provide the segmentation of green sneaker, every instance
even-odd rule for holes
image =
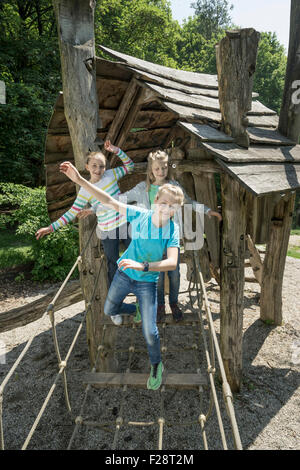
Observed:
[[[151,368],[150,375],[147,382],[147,389],[153,390],[157,390],[160,386],[162,381],[162,375],[164,368],[162,362],[159,363],[152,366],[151,364]]]
[[[139,307],[139,303],[136,303],[136,313],[133,319],[134,322],[138,324],[139,323],[141,323],[141,315]]]

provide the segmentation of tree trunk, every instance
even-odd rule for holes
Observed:
[[[299,91],[298,91],[300,84],[300,57],[299,53],[300,45],[300,5],[299,0],[291,0],[290,25],[289,47],[286,73],[285,84],[279,122],[279,131],[283,134],[297,143],[299,142],[300,128],[300,106]]]
[[[97,139],[97,128],[102,128],[99,119],[99,109],[96,85],[96,75],[94,29],[94,16],[95,0],[53,0],[54,9],[56,17],[61,60],[64,107],[65,116],[68,124],[76,166],[80,172],[85,169],[85,158],[88,152],[98,150],[101,143]],[[106,269],[106,262],[101,267],[100,280],[96,290],[96,294],[87,317],[87,334],[91,363],[94,364],[97,352],[97,348],[102,337],[101,319],[103,318],[103,306],[107,294]],[[97,248],[99,243],[95,232],[87,249],[84,253],[80,277],[83,294],[87,307],[92,295],[95,281],[100,265],[100,254]],[[93,217],[86,220],[81,220],[79,226],[80,244],[82,248],[86,245],[93,225]],[[104,370],[110,367],[112,355],[103,353],[103,362],[101,366]]]
[[[227,31],[226,36],[220,42],[216,48],[216,54],[219,89],[219,96],[220,108],[222,115],[222,130],[227,134],[235,138],[236,143],[247,148],[249,147],[249,137],[246,130],[248,121],[246,115],[251,108],[253,80],[253,75],[255,71],[258,42],[260,36],[258,32],[251,28],[234,31]]]
[[[229,383],[232,391],[236,392],[240,390],[242,374],[242,342],[244,278],[244,270],[246,231],[246,217],[245,190],[241,188],[237,182],[227,175],[222,175],[221,179],[223,227],[222,237],[221,264],[221,281],[220,304],[221,325],[220,323],[221,348],[222,356],[227,377]]]

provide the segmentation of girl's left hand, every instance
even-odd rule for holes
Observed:
[[[116,154],[117,152],[118,154],[119,148],[111,144],[110,140],[106,140],[104,144],[104,146],[105,150]]]
[[[222,217],[220,213],[215,211],[210,210],[208,213],[209,218],[211,218],[211,216],[213,216],[217,217],[219,222],[223,221],[222,220]]]
[[[133,269],[138,271],[142,271],[144,269],[144,265],[143,264],[130,259],[122,259],[118,265],[119,267],[125,269],[123,270],[129,269]]]
[[[75,183],[77,183],[79,182],[81,177],[78,171],[75,167],[75,166],[70,163],[70,162],[67,161],[60,164],[60,172],[64,173],[65,175]]]

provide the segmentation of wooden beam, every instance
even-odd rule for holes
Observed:
[[[249,234],[248,234],[246,238],[247,242],[247,246],[250,253],[249,262],[250,260],[250,265],[252,268],[255,278],[261,286],[262,280],[262,278],[263,264],[259,253]]]
[[[47,294],[36,300],[19,307],[0,313],[0,332],[3,332],[23,326],[35,321],[42,317],[51,301],[52,301],[58,289],[57,287],[53,287]],[[69,282],[66,286],[63,293],[57,300],[55,304],[55,311],[58,311],[75,303],[82,301],[83,297],[79,281],[75,280]]]
[[[252,100],[253,75],[255,71],[257,50],[260,33],[251,28],[234,31],[227,31],[225,36],[216,47],[216,55],[219,89],[219,99],[222,118],[222,123],[221,128],[225,133],[234,137],[236,142],[240,145],[247,148],[249,147],[249,138],[246,131],[247,123],[246,114],[251,110]]]
[[[221,260],[221,279],[220,302],[220,343],[223,361],[228,381],[232,391],[236,392],[240,390],[242,377],[242,351],[243,317],[244,277],[246,221],[245,191],[241,188],[239,184],[227,175],[221,175],[222,211],[223,220],[222,231]]]
[[[290,30],[288,56],[284,90],[279,122],[279,131],[286,136],[298,143],[299,141],[300,129],[300,101],[299,97],[300,59],[299,53],[300,45],[300,4],[298,0],[291,0],[290,21]]]
[[[275,206],[273,216],[271,220],[269,238],[266,248],[266,254],[264,259],[261,290],[260,307],[260,315],[262,320],[277,325],[282,325],[282,286],[284,270],[287,252],[295,200],[295,193],[293,194],[288,194],[280,199]]]
[[[149,374],[135,373],[88,373],[83,378],[83,382],[86,384],[91,384],[96,387],[119,387],[125,385],[140,388],[146,388],[148,377],[149,379]],[[163,373],[162,386],[165,386],[169,388],[179,388],[190,389],[197,388],[200,386],[207,386],[207,379],[200,374],[171,374]]]

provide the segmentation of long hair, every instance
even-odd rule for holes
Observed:
[[[146,179],[147,191],[149,191],[151,185],[155,180],[155,178],[152,171],[152,166],[154,162],[160,162],[158,163],[166,162],[168,165],[168,172],[167,177],[169,180],[172,179],[172,169],[170,165],[169,158],[169,156],[166,150],[156,150],[158,151],[150,152],[148,156],[147,173]]]

